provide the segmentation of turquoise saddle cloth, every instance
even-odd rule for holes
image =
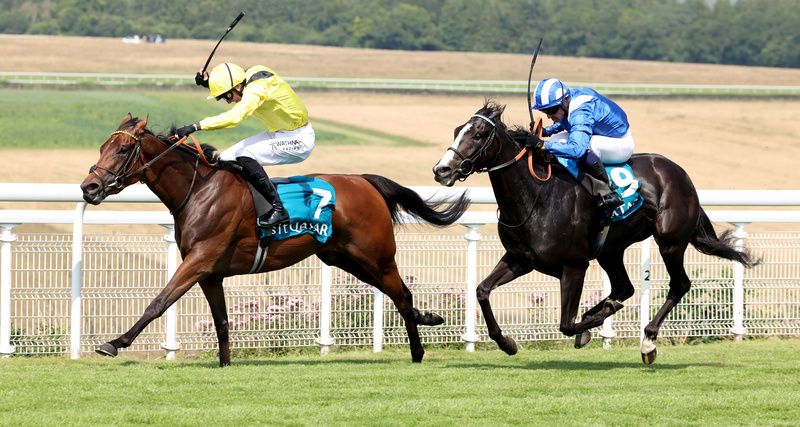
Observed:
[[[611,222],[617,222],[627,218],[638,210],[643,205],[644,200],[639,191],[640,187],[631,167],[627,162],[620,164],[608,164],[604,165],[610,180],[618,187],[617,192],[623,201],[623,204],[614,211],[611,217]],[[576,160],[556,157],[557,161],[568,170],[573,177],[580,182],[578,165]]]
[[[302,234],[311,234],[321,243],[325,243],[332,235],[332,212],[336,201],[334,188],[327,182],[317,178],[302,176],[292,176],[294,177],[273,179],[272,183],[276,185],[279,197],[290,218],[288,223],[280,224],[270,228],[259,228],[260,238],[274,240],[282,240]]]

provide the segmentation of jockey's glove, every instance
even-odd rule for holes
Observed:
[[[206,73],[197,72],[196,76],[195,77],[195,81],[196,85],[208,88],[209,86],[208,74]]]
[[[200,130],[200,123],[192,123],[194,124],[187,125],[179,128],[175,130],[175,140],[179,140],[192,133],[196,131]]]

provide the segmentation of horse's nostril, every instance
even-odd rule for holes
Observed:
[[[434,169],[434,174],[438,176],[444,176],[450,173],[450,169],[448,166],[440,165],[442,166],[436,166]]]
[[[95,183],[90,183],[88,184],[83,186],[83,191],[86,193],[93,193],[97,192],[100,188],[99,184]]]

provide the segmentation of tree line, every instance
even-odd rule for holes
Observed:
[[[123,37],[134,34],[160,34],[168,38],[217,39],[240,10],[248,14],[228,37],[233,40],[393,49],[529,53],[541,36],[545,38],[543,52],[554,55],[788,67],[800,67],[800,0],[400,0],[226,0],[1,0],[0,33]]]

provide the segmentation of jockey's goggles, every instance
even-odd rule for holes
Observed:
[[[551,116],[555,114],[560,110],[561,106],[561,104],[560,103],[553,106],[539,110],[548,116]]]
[[[233,94],[233,89],[234,91],[233,87],[232,89],[222,94],[215,97],[216,100],[218,101],[223,99],[230,100]]]

